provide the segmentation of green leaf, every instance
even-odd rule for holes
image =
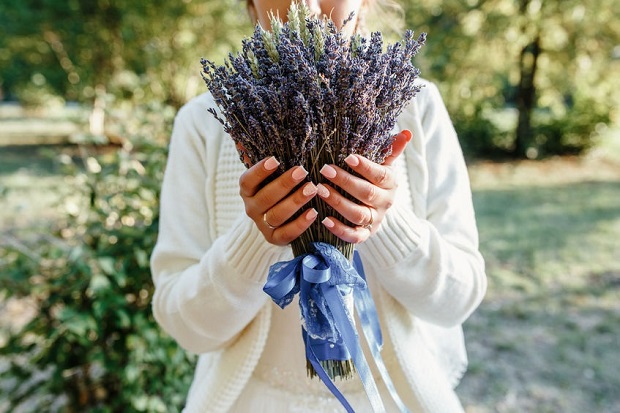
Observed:
[[[99,265],[103,272],[109,275],[114,275],[115,271],[116,273],[115,266],[115,259],[112,257],[99,257],[98,260]]]
[[[142,249],[136,249],[135,252],[136,261],[141,268],[145,268],[149,266],[149,261],[148,254]]]
[[[128,313],[123,309],[119,309],[115,312],[118,318],[120,327],[123,328],[129,328],[131,325],[131,319]]]
[[[100,294],[105,291],[110,289],[111,283],[109,279],[105,276],[101,274],[96,274],[91,277],[90,285],[89,283],[89,289],[93,291],[96,294]]]
[[[69,307],[61,310],[57,318],[68,331],[78,336],[85,336],[87,332],[96,329],[96,321],[87,313],[81,313]]]

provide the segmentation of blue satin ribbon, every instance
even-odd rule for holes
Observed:
[[[353,294],[356,309],[360,318],[361,326],[378,369],[387,388],[402,413],[409,412],[397,393],[388,373],[380,353],[383,342],[376,308],[367,287],[363,266],[357,250],[352,263],[330,244],[316,242],[311,244],[313,252],[299,256],[290,261],[279,262],[271,266],[264,290],[282,309],[289,304],[298,292],[300,296],[300,308],[304,322],[302,334],[306,347],[306,356],[323,382],[340,402],[348,412],[354,412],[351,406],[325,371],[319,361],[328,360],[345,360],[352,359],[370,402],[375,412],[386,412],[369,366],[363,353],[355,326],[353,316],[348,309],[344,297]]]

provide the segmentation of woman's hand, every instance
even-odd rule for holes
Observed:
[[[301,235],[315,220],[318,212],[313,208],[306,211],[292,221],[286,222],[311,199],[317,194],[317,188],[313,183],[308,182],[299,188],[294,190],[306,177],[308,173],[302,166],[295,166],[266,185],[262,186],[264,180],[277,170],[279,163],[273,156],[262,160],[249,168],[240,178],[240,194],[245,205],[245,212],[253,220],[268,242],[277,245],[286,245]]]
[[[346,198],[328,185],[317,184],[317,193],[325,202],[349,221],[359,225],[351,227],[333,217],[326,217],[322,222],[332,233],[346,242],[357,243],[364,242],[377,230],[394,201],[397,187],[397,180],[392,165],[394,161],[404,150],[412,135],[410,131],[404,130],[395,136],[392,146],[392,152],[381,165],[375,163],[360,155],[350,155],[344,160],[350,168],[362,177],[357,177],[334,165],[324,165],[320,173],[333,184],[341,188],[360,202],[361,204],[356,203]]]

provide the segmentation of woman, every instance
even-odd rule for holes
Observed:
[[[181,109],[176,119],[162,191],[159,239],[152,256],[152,270],[156,289],[152,308],[158,321],[186,350],[201,354],[185,410],[191,412],[338,412],[344,409],[320,381],[306,377],[305,355],[300,332],[299,307],[291,304],[283,310],[273,304],[262,290],[270,264],[293,258],[288,244],[312,224],[323,225],[345,241],[357,243],[384,333],[383,358],[400,397],[412,412],[458,412],[463,410],[454,390],[467,365],[461,325],[480,303],[486,290],[484,263],[478,249],[478,239],[467,172],[454,129],[435,85],[427,84],[400,116],[391,155],[381,166],[358,155],[349,156],[346,163],[362,177],[355,177],[334,165],[323,165],[322,173],[330,185],[308,183],[295,190],[308,173],[300,166],[294,167],[263,187],[262,182],[278,168],[278,160],[268,156],[245,171],[232,140],[205,108],[216,106],[209,94],[200,95]],[[350,12],[364,16],[368,3],[363,0],[308,0],[310,9],[329,16],[339,25]],[[253,0],[247,6],[253,20],[268,28],[268,12],[285,16],[291,0]],[[372,411],[359,379],[336,383],[357,412]],[[321,217],[305,204],[317,196],[357,226],[348,226],[333,217]],[[383,400],[389,412],[398,411],[378,373],[372,370]],[[337,187],[345,188],[359,203],[350,202],[333,190]],[[288,221],[299,209],[303,212],[294,220]],[[361,27],[361,21],[357,20],[350,30]]]

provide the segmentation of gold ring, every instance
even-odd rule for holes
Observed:
[[[366,207],[368,208],[370,215],[370,220],[367,224],[363,225],[362,224],[362,228],[366,229],[370,231],[372,230],[372,225],[374,221],[372,210],[369,206]]]
[[[268,226],[269,228],[273,230],[277,228],[278,228],[278,226],[274,226],[269,223],[266,216],[267,212],[266,211],[263,215],[263,220],[264,224]]]

